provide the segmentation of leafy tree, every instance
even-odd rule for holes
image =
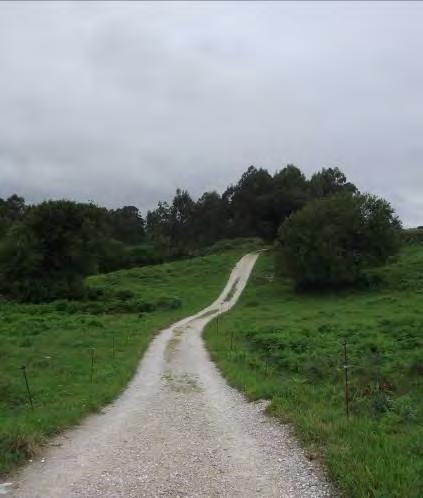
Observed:
[[[146,230],[149,241],[156,245],[170,257],[177,257],[190,253],[191,249],[196,246],[195,225],[195,203],[188,192],[184,190],[177,189],[177,190],[171,205],[165,203],[159,202],[157,209],[147,213],[147,217]]]
[[[370,195],[350,194],[343,193],[328,198],[312,201],[299,211],[291,215],[280,227],[278,238],[284,270],[292,276],[298,287],[307,288],[333,287],[355,283],[362,277],[364,269],[385,263],[388,257],[396,253],[400,243],[400,223],[388,202]]]
[[[138,208],[131,206],[123,206],[125,207],[109,211],[109,216],[111,228],[111,233],[113,238],[121,242],[132,245],[139,244],[145,239],[145,223]]]
[[[289,216],[294,212],[302,208],[309,200],[309,187],[308,182],[301,170],[293,165],[288,165],[273,176],[274,187],[273,202],[273,231],[272,229],[273,240],[276,236],[277,230],[283,220]]]
[[[312,175],[310,182],[310,191],[311,197],[316,198],[328,197],[335,194],[344,192],[347,193],[354,193],[358,191],[356,186],[348,181],[344,173],[339,168],[335,167],[336,168],[324,168],[320,171]]]
[[[171,209],[167,202],[159,202],[158,207],[154,210],[148,211],[146,219],[146,233],[148,241],[156,247],[161,253],[166,255],[170,254],[171,250]]]
[[[226,199],[222,197],[216,192],[205,192],[198,200],[195,205],[194,214],[194,230],[196,242],[200,247],[211,245],[217,241],[226,237],[228,230],[229,205]]]
[[[231,187],[225,192],[224,197],[228,199],[230,203],[232,236],[253,236],[257,235],[266,238],[271,238],[272,226],[272,205],[273,183],[272,177],[267,170],[250,166],[235,186]]]
[[[27,208],[25,202],[23,198],[15,194],[6,199],[0,199],[0,237],[5,235],[7,231],[11,226],[15,222],[22,218]]]
[[[315,175],[308,181],[300,170],[293,165],[288,165],[271,176],[267,170],[250,166],[235,185],[231,185],[221,196],[215,192],[206,192],[195,203],[188,192],[178,189],[170,206],[166,203],[160,203],[156,210],[150,211],[147,215],[146,231],[148,240],[171,257],[191,254],[196,248],[212,244],[220,239],[238,237],[261,237],[270,241],[275,239],[278,228],[284,219],[301,208],[314,197],[324,197],[339,192],[352,192],[356,190],[352,184],[347,182],[345,175],[338,169],[324,169]]]
[[[83,280],[84,276],[97,271],[98,260],[108,241],[107,220],[107,211],[90,204],[79,204],[64,200],[62,201],[48,201],[31,208],[20,222],[15,223],[9,231],[0,248],[0,289],[2,293],[21,300],[40,301],[58,298],[79,297],[84,293]]]
[[[195,204],[190,195],[186,190],[177,189],[176,194],[173,200],[170,210],[170,231],[172,242],[172,253],[179,256],[190,252],[191,248],[195,245],[194,238],[194,216]]]

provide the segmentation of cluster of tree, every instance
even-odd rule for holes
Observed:
[[[312,200],[344,192],[352,193],[357,190],[355,186],[348,182],[344,174],[337,168],[324,169],[315,174],[308,180],[299,168],[289,165],[272,175],[266,169],[258,169],[252,166],[244,173],[236,184],[229,187],[220,195],[216,192],[206,192],[195,202],[186,190],[177,190],[176,195],[171,203],[160,202],[156,209],[148,212],[146,218],[146,233],[149,240],[168,254],[179,255],[189,253],[200,247],[207,246],[220,239],[240,237],[260,237],[268,241],[274,240],[280,225],[285,219]]]
[[[297,286],[303,289],[319,289],[327,287],[336,287],[355,284],[364,280],[365,270],[383,264],[400,249],[401,237],[401,224],[388,202],[370,195],[341,193],[333,196],[311,202],[305,207],[288,218],[281,226],[278,233],[279,260],[282,266],[283,272],[292,276]]]
[[[24,199],[15,194],[6,199],[0,198],[0,238],[5,236],[5,235],[12,224],[22,218],[27,208]]]
[[[48,201],[29,207],[20,196],[14,195],[5,200],[0,199],[0,293],[21,300],[38,301],[81,296],[84,292],[83,280],[85,276],[96,272],[154,263],[191,254],[222,239],[245,237],[260,237],[268,241],[279,240],[287,268],[300,285],[319,285],[324,281],[331,283],[351,281],[349,270],[355,275],[367,263],[379,261],[394,250],[395,242],[388,242],[382,227],[387,227],[393,234],[398,224],[389,205],[372,197],[360,196],[356,188],[338,168],[323,169],[307,179],[297,166],[289,165],[272,175],[267,170],[250,167],[235,185],[231,185],[222,193],[206,192],[195,202],[187,191],[178,189],[171,203],[159,202],[157,208],[148,212],[145,221],[137,208],[132,206],[111,210],[93,205],[66,201]],[[347,260],[341,265],[342,255],[347,255]],[[380,249],[383,241],[387,250]],[[313,249],[304,249],[307,244]]]
[[[128,206],[114,210],[108,210],[94,205],[62,200],[56,201],[49,201],[33,206],[26,205],[23,198],[14,195],[6,199],[0,199],[0,292],[4,295],[24,301],[45,301],[53,299],[70,297],[77,298],[84,294],[83,279],[87,275],[119,268],[157,262],[153,249],[144,248],[140,251],[137,245],[145,241],[144,221],[136,207]]]
[[[98,257],[104,243],[105,221],[103,210],[88,204],[79,204],[69,201],[57,201],[55,202],[45,202],[27,211],[20,221],[13,224],[2,242],[0,249],[0,267],[1,275],[0,288],[4,293],[21,300],[41,301],[71,296],[80,297],[83,291],[83,277],[97,270]]]

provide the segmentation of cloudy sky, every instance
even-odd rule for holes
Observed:
[[[293,162],[308,175],[322,167],[338,165],[358,187],[388,198],[407,225],[423,224],[423,2],[323,3],[314,2],[114,3],[25,3],[0,3],[0,197],[17,191],[33,203],[49,197],[89,200],[112,207],[132,203],[144,210],[171,196],[177,187],[187,188],[194,197],[211,188],[220,191],[236,180],[251,163],[273,171]]]

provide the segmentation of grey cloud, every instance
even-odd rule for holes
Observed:
[[[177,186],[187,187],[195,196],[207,189],[222,189],[237,178],[251,163],[274,170],[292,161],[309,174],[322,166],[339,165],[359,187],[389,198],[407,224],[423,224],[422,188],[423,66],[419,62],[423,47],[423,4],[400,2],[349,3],[247,2],[176,3],[95,2],[89,3],[1,3],[0,11],[0,196],[17,190],[33,202],[48,197],[64,197],[94,201],[111,206],[133,203],[145,209],[172,195]]]

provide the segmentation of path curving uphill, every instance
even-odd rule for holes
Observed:
[[[264,403],[248,403],[242,395],[228,386],[210,359],[201,338],[202,329],[213,317],[228,310],[234,305],[245,286],[258,255],[246,255],[235,266],[223,292],[213,304],[198,314],[180,321],[156,336],[143,358],[135,376],[121,396],[99,414],[88,417],[80,426],[55,439],[40,458],[25,468],[10,488],[8,495],[21,498],[202,497],[278,497],[313,498],[332,496],[332,491],[319,469],[309,462],[287,428],[263,414]]]

